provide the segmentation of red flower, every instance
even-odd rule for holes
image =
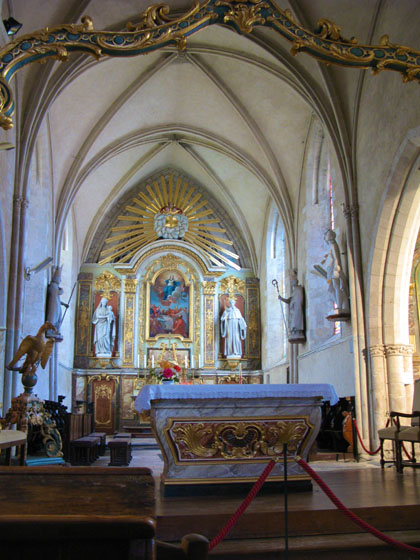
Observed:
[[[176,372],[180,372],[181,370],[181,369],[178,365],[174,365],[174,368]]]
[[[167,368],[163,370],[162,374],[164,378],[169,379],[172,377],[173,377],[174,373],[171,368]]]

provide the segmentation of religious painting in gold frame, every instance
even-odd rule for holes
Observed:
[[[193,336],[193,315],[194,285],[188,281],[182,271],[178,269],[164,269],[157,272],[147,284],[146,313],[146,340],[155,341],[161,338],[177,338],[191,343]]]

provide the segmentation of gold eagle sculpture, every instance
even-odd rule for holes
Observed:
[[[49,322],[45,322],[39,329],[35,336],[29,335],[22,340],[17,351],[12,361],[8,364],[7,369],[17,371],[28,374],[35,374],[39,362],[44,370],[51,353],[54,343],[54,339],[50,338],[46,340],[45,333],[46,329],[58,330]],[[19,360],[26,355],[25,360],[21,366],[16,366]]]

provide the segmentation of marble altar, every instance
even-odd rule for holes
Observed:
[[[321,406],[323,399],[335,404],[338,400],[334,387],[328,384],[276,385],[174,385],[145,385],[133,405],[140,412],[150,409],[152,427],[162,452],[164,463],[162,482],[165,487],[185,485],[193,486],[200,485],[255,482],[271,458],[279,458],[266,483],[283,481],[283,443],[287,442],[288,480],[308,482],[309,478],[293,459],[298,455],[305,459],[319,431],[321,420]]]

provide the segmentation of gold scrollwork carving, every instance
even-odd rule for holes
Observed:
[[[160,267],[165,270],[167,270],[176,269],[179,265],[181,261],[181,260],[178,256],[171,254],[166,254],[168,255],[163,255],[160,259]]]
[[[140,17],[140,24],[127,24],[127,31],[118,32],[94,31],[92,21],[89,17],[82,18],[82,25],[64,25],[21,36],[0,49],[0,126],[9,130],[13,125],[11,117],[14,109],[13,95],[9,83],[14,74],[25,65],[53,58],[66,59],[68,51],[89,53],[98,59],[103,56],[132,56],[157,50],[172,43],[182,50],[186,48],[186,38],[209,25],[223,23],[234,26],[242,33],[249,33],[257,25],[269,26],[292,44],[292,54],[303,51],[327,64],[371,69],[375,74],[384,69],[401,72],[404,82],[420,79],[419,51],[402,45],[391,44],[387,35],[383,36],[379,45],[359,45],[354,37],[349,40],[342,37],[340,27],[326,18],[319,20],[319,30],[314,33],[298,25],[291,16],[290,10],[281,10],[270,0],[250,0],[246,1],[228,0],[194,0],[192,8],[182,15],[174,18],[169,17],[169,7],[163,4],[148,7]],[[211,248],[206,244],[208,253]]]
[[[228,276],[230,277],[223,278],[220,283],[220,288],[222,293],[226,293],[229,294],[229,298],[233,298],[235,294],[239,294],[244,295],[245,293],[245,281],[241,279],[234,276]]]
[[[103,296],[110,300],[111,295],[111,291],[119,293],[121,284],[120,279],[108,271],[105,271],[97,277],[95,281],[94,286],[96,292],[103,292]]]
[[[287,443],[287,453],[290,457],[296,455],[302,448],[312,429],[306,417],[282,419],[253,419],[237,421],[233,419],[229,421],[222,421],[217,419],[200,421],[175,420],[170,428],[166,429],[166,436],[172,445],[178,463],[204,460],[213,461],[218,459],[225,460],[262,459],[283,454],[283,445]]]
[[[93,381],[114,381],[118,386],[119,382],[119,377],[107,374],[102,374],[98,375],[88,376],[88,384],[89,384]]]
[[[215,295],[216,291],[216,282],[212,281],[203,281],[202,283],[203,289],[203,293],[206,295]]]
[[[187,452],[196,457],[212,457],[219,451],[214,446],[214,444],[207,445],[208,436],[214,436],[212,427],[205,427],[204,423],[200,423],[198,424],[187,424],[175,427],[173,431],[175,435],[175,443],[183,443]]]
[[[95,387],[95,391],[94,391],[96,400],[98,398],[100,398],[111,399],[112,395],[112,390],[110,386],[106,385],[100,385]]]
[[[357,40],[354,36],[350,39],[346,39],[341,36],[341,28],[340,26],[325,18],[321,18],[323,19],[318,20],[318,29],[315,33],[319,38],[342,42],[344,43],[357,44]]]
[[[128,278],[123,279],[124,291],[126,293],[135,293],[138,282],[138,280],[136,279]]]
[[[217,0],[215,3],[216,6],[225,6],[229,8],[229,10],[224,17],[224,23],[233,22],[242,33],[250,33],[252,30],[254,25],[258,24],[263,25],[265,22],[265,18],[261,16],[260,10],[270,8],[267,3],[260,0],[250,0],[250,2],[226,1]]]

